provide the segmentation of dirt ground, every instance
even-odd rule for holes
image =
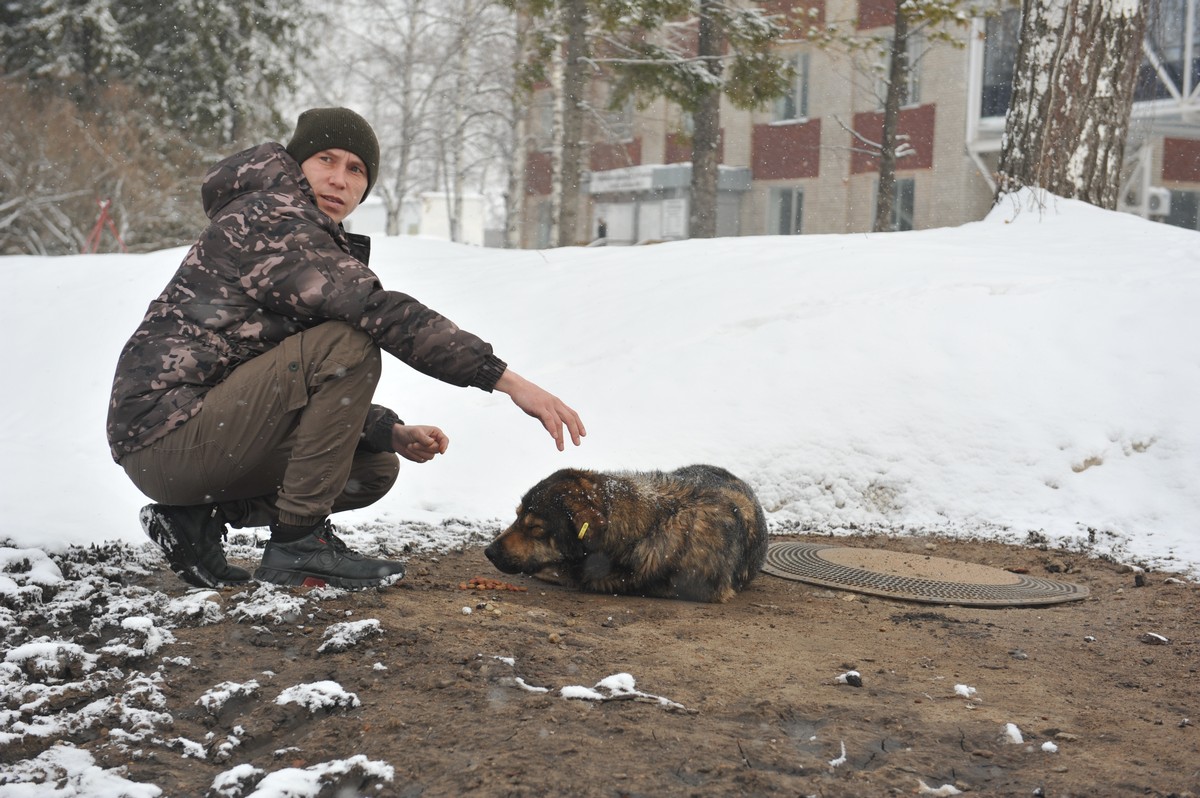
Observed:
[[[205,796],[216,775],[243,761],[269,772],[362,754],[395,767],[394,780],[348,778],[322,795],[407,796],[877,796],[966,793],[993,796],[1200,796],[1200,585],[1063,552],[984,542],[865,536],[836,539],[839,544],[920,552],[1087,584],[1086,600],[1035,608],[976,609],[902,602],[815,587],[765,574],[726,606],[583,593],[495,571],[477,546],[461,552],[410,557],[408,577],[396,586],[310,602],[296,623],[271,625],[226,619],[216,624],[173,629],[177,641],[163,655],[190,657],[190,667],[167,671],[174,735],[196,740],[240,739],[232,760],[184,758],[176,750],[148,747],[132,758],[101,734],[79,741],[104,768],[125,765],[130,780],[156,784],[169,796]],[[195,702],[218,682],[252,680],[283,686],[333,679],[362,700],[360,708],[309,711],[272,703],[273,692],[229,702],[214,716]],[[330,623],[377,618],[383,632],[340,653],[317,652]],[[593,700],[565,698],[561,687],[588,687],[618,673],[629,673],[645,696]],[[476,576],[507,580],[525,591],[463,589],[459,586]],[[186,588],[164,569],[151,574],[147,587],[182,595]],[[861,675],[861,687],[836,681],[852,668]],[[1021,730],[1021,744],[1005,734],[1009,723]],[[955,694],[957,684],[976,689],[971,697]],[[226,590],[220,600],[233,604],[237,591]]]

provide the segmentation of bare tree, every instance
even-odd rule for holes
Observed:
[[[333,28],[345,39],[326,51],[332,62],[315,67],[309,81],[320,102],[339,105],[360,104],[378,131],[381,147],[381,165],[374,192],[384,201],[387,234],[400,234],[401,216],[407,199],[421,190],[432,188],[436,169],[430,132],[435,126],[437,92],[452,52],[444,39],[435,4],[429,0],[350,0],[340,8],[341,23]]]
[[[689,236],[710,237],[716,236],[720,133],[720,108],[723,95],[737,108],[755,108],[784,93],[792,78],[790,67],[770,49],[786,30],[760,8],[719,0],[644,0],[628,3],[623,0],[596,0],[601,9],[601,43],[595,61],[614,77],[613,104],[632,96],[644,103],[661,96],[690,113],[693,125],[691,195],[689,214]]]
[[[515,33],[509,12],[492,0],[349,0],[338,8],[340,41],[327,50],[329,60],[310,68],[308,79],[312,94],[322,102],[359,106],[373,123],[381,143],[381,171],[374,192],[384,201],[387,234],[401,234],[402,215],[413,197],[430,190],[444,193],[450,238],[461,240],[462,198],[471,189],[484,189],[508,129],[514,80],[511,53]]]
[[[896,173],[899,139],[898,134],[900,110],[908,101],[908,89],[911,70],[909,59],[909,16],[902,0],[897,0],[894,18],[893,33],[891,37],[881,137],[879,145],[879,173],[873,231],[891,230],[894,226]]]
[[[506,165],[506,184],[504,194],[504,245],[510,249],[520,246],[520,230],[521,214],[526,186],[526,169],[529,141],[527,120],[529,99],[532,93],[527,85],[517,78],[535,43],[529,15],[513,13],[510,20],[513,36],[510,42],[511,48],[503,57],[508,63],[497,64],[511,79],[505,110],[505,125],[500,131],[493,145]]]
[[[844,54],[849,58],[858,77],[866,80],[866,93],[874,95],[883,111],[879,141],[868,140],[860,131],[850,130],[855,150],[871,154],[878,162],[878,181],[873,231],[895,230],[895,198],[896,172],[904,157],[914,152],[906,137],[900,133],[902,108],[916,99],[910,94],[919,63],[935,45],[963,48],[965,42],[954,33],[967,25],[970,17],[988,13],[994,4],[988,0],[890,0],[891,34],[863,33],[858,30],[859,19],[852,25],[829,23],[822,27],[808,27],[803,36],[825,51]]]
[[[1115,209],[1119,197],[1120,175],[1145,24],[1144,4],[1130,0],[1022,0],[1023,21],[1014,76],[1014,89],[1001,150],[997,198],[1025,187],[1037,187],[1060,196],[1079,199],[1102,208]]]
[[[723,69],[721,56],[724,43],[718,23],[712,12],[714,0],[701,0],[697,9],[697,57],[710,79],[696,82],[697,93],[693,115],[691,198],[689,210],[689,236],[695,238],[711,238],[717,235],[717,202],[719,169],[721,76]]]
[[[557,205],[557,242],[559,246],[567,246],[577,243],[579,207],[586,146],[583,140],[586,92],[590,67],[587,61],[590,51],[588,36],[590,17],[587,0],[561,0],[559,15],[563,36],[563,46],[560,91],[557,98],[556,120],[562,119],[557,129],[556,150],[559,154]]]
[[[110,215],[125,246],[141,251],[176,245],[203,223],[195,188],[206,165],[187,140],[166,137],[149,122],[138,124],[139,99],[134,91],[115,87],[105,89],[94,99],[105,107],[105,113],[87,112],[66,98],[34,97],[28,82],[0,80],[0,107],[5,108],[6,124],[0,127],[0,254],[60,255],[81,251],[98,216],[100,201],[110,201]],[[117,242],[106,235],[101,250],[116,250]]]
[[[455,57],[449,61],[437,95],[437,123],[432,135],[439,159],[439,187],[446,197],[446,214],[452,240],[460,240],[464,198],[468,185],[482,189],[488,183],[490,174],[501,174],[503,170],[492,170],[494,163],[509,154],[512,146],[503,142],[511,133],[512,97],[516,87],[512,52],[517,31],[512,24],[512,14],[491,0],[453,0],[440,11],[440,18]]]

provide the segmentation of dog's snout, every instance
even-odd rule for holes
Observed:
[[[486,547],[484,553],[488,560],[496,565],[497,559],[500,555],[497,544],[498,543],[494,542]]]

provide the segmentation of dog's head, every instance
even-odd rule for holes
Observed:
[[[604,507],[602,477],[596,473],[574,469],[564,469],[554,473],[534,486],[522,497],[515,521],[486,548],[485,555],[501,572],[535,574],[548,568],[563,567],[569,572],[582,561],[595,537],[603,534],[607,524]]]

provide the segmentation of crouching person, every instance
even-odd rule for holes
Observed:
[[[162,549],[173,571],[192,586],[211,587],[248,583],[251,573],[226,561],[222,542],[228,527],[269,526],[270,536],[254,579],[283,585],[326,584],[350,589],[374,586],[404,576],[401,562],[364,556],[344,544],[328,521],[332,513],[368,506],[385,495],[397,480],[400,457],[421,464],[447,452],[449,437],[437,426],[405,424],[394,411],[373,402],[383,351],[428,375],[454,385],[506,393],[521,410],[539,420],[562,451],[565,431],[576,446],[586,433],[577,413],[556,397],[510,370],[489,344],[404,293],[386,290],[368,266],[369,240],[346,232],[341,223],[367,196],[377,176],[380,150],[373,130],[362,117],[343,107],[304,111],[287,146],[270,142],[239,153],[212,167],[203,181],[202,196],[209,224],[123,348],[116,367],[106,427],[112,454],[136,486],[155,502],[141,509],[141,526]]]

